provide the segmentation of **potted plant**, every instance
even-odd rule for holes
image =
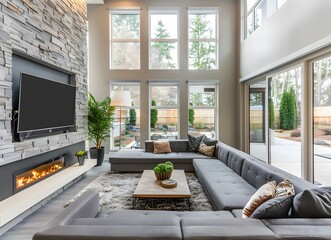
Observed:
[[[85,159],[87,154],[86,151],[79,150],[81,151],[77,151],[75,154],[76,157],[77,155],[78,161],[80,166],[83,166],[84,164]]]
[[[104,147],[102,146],[102,142],[105,138],[110,136],[110,129],[113,122],[113,117],[115,110],[115,106],[110,106],[111,100],[108,96],[102,101],[96,101],[93,95],[89,93],[88,108],[88,135],[90,140],[94,142],[95,146],[90,149],[91,158],[97,158],[97,166],[99,166],[103,163],[104,155]]]
[[[169,161],[168,161],[164,163],[159,163],[153,170],[157,179],[159,180],[163,180],[168,179],[171,177],[172,172],[174,168],[172,163]]]

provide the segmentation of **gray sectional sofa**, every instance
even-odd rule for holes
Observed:
[[[129,211],[99,210],[98,193],[90,191],[74,202],[42,230],[34,235],[34,240],[51,239],[191,239],[294,239],[331,239],[331,218],[293,218],[269,219],[242,219],[242,208],[259,187],[269,181],[274,180],[278,183],[288,177],[292,179],[297,194],[305,189],[316,188],[313,184],[262,162],[251,156],[224,144],[219,142],[217,145],[214,158],[195,158],[190,161],[213,206],[215,211],[201,212],[139,211],[135,210]],[[143,169],[144,163],[142,155],[138,164],[134,163],[132,158],[129,164],[136,165]],[[148,159],[156,164],[158,160]],[[168,159],[166,153],[162,161]],[[135,168],[131,165],[130,172]],[[150,162],[145,166],[150,168]],[[185,144],[179,141],[179,145]]]

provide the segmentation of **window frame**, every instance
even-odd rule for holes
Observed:
[[[188,84],[188,110],[191,109],[197,109],[197,110],[201,109],[205,110],[208,109],[213,109],[214,111],[214,123],[215,139],[219,139],[219,118],[217,113],[219,113],[219,83],[215,81],[189,81]],[[190,87],[193,86],[207,86],[205,85],[209,86],[214,85],[215,89],[215,96],[214,101],[215,101],[213,106],[190,106]]]
[[[188,8],[187,15],[187,35],[188,41],[187,48],[187,69],[190,71],[198,70],[199,71],[204,70],[208,71],[213,70],[219,70],[219,8],[217,7],[198,7],[190,7],[192,8]],[[195,43],[193,42],[211,43],[215,43],[215,68],[211,69],[200,69],[190,68],[190,60],[189,56],[190,52],[190,43]],[[190,38],[189,34],[189,30],[190,26],[189,18],[191,14],[193,15],[195,14],[197,15],[202,14],[200,15],[207,14],[215,14],[215,38]]]
[[[141,68],[141,19],[140,8],[135,8],[131,9],[121,9],[109,10],[109,54],[110,52],[109,61],[109,66],[110,70],[140,70]],[[115,43],[138,43],[139,45],[139,68],[116,68],[114,67],[113,48],[113,44]],[[112,35],[113,29],[113,16],[116,15],[130,15],[130,14],[134,15],[134,14],[138,15],[139,21],[139,37],[137,38],[113,38],[113,33]]]
[[[149,8],[148,13],[148,46],[149,51],[148,58],[149,56],[148,62],[148,66],[149,70],[179,70],[180,68],[180,28],[179,19],[180,21],[179,12],[179,8],[177,7],[172,8],[152,7],[154,8]],[[156,43],[157,42],[176,43],[177,45],[177,57],[176,55],[177,61],[176,68],[152,68],[151,65],[151,55],[152,43]],[[154,15],[176,15],[177,27],[177,38],[152,38],[151,33],[151,16]]]
[[[273,2],[269,0],[256,0],[255,2],[250,9],[247,9],[247,0],[244,0],[244,33],[245,39],[247,38],[256,30],[261,26],[262,26],[264,21],[266,20],[276,11],[282,6],[286,3],[287,0],[285,0],[285,1],[282,5],[278,6],[278,0],[273,0]],[[266,1],[268,11],[266,18],[262,21],[260,26],[257,27],[256,24],[256,15],[255,10],[256,12],[256,7],[260,5],[263,2],[261,1]],[[249,35],[248,32],[248,17],[252,12],[253,26],[253,30]],[[270,13],[268,13],[269,11],[273,11]]]
[[[139,94],[140,96],[141,88],[141,82],[137,80],[132,80],[134,81],[110,81],[110,88],[109,86],[110,93],[109,97],[110,96],[112,95],[112,91],[115,91],[114,87],[119,86],[138,86],[139,88]],[[119,147],[116,147],[114,143],[114,130],[113,132],[111,128],[111,139],[113,140],[110,140],[110,149],[111,151],[115,151],[119,150]],[[121,107],[121,110],[128,110],[132,109],[136,110],[140,110],[140,114],[141,112],[141,102],[139,106],[127,106]],[[115,118],[114,119],[114,123],[116,119],[116,122],[118,122],[118,118]],[[120,148],[127,149],[129,148],[123,147]],[[141,119],[141,116],[138,117]],[[116,107],[116,109],[115,112],[117,109]],[[141,135],[141,132],[140,133]]]
[[[148,119],[149,123],[148,133],[149,131],[148,138],[151,139],[151,138],[152,133],[150,124],[151,122],[150,113],[152,109],[165,110],[169,110],[176,109],[178,114],[177,115],[177,128],[178,136],[179,138],[180,128],[180,86],[179,82],[169,82],[170,80],[168,82],[166,81],[160,81],[150,82],[149,85],[149,105],[148,103],[149,109],[149,115]],[[176,93],[177,95],[177,105],[159,106],[152,106],[151,101],[152,103],[153,98],[152,97],[152,87],[155,87],[153,86],[160,87],[176,87],[177,89]]]

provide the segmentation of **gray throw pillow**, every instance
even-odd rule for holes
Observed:
[[[188,150],[192,152],[197,152],[200,144],[205,135],[203,134],[196,137],[192,135],[188,134],[189,147],[188,147],[189,149]]]
[[[211,138],[206,137],[208,136],[204,136],[204,139],[203,137],[202,142],[206,144],[208,146],[213,146],[217,144],[218,142],[219,141]]]
[[[306,190],[296,195],[293,201],[293,206],[292,217],[301,218],[331,218],[331,187],[322,187],[320,188]]]
[[[255,210],[251,216],[251,218],[261,219],[276,218],[285,218],[289,217],[289,212],[292,206],[293,200],[293,196],[283,196],[285,197],[280,197],[271,199],[267,201],[262,204]]]

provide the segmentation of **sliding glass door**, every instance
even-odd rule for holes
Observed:
[[[314,179],[315,183],[323,185],[331,185],[331,56],[313,62],[313,114],[314,132],[313,136],[314,150]]]
[[[269,85],[268,83],[269,93],[268,107],[269,109],[269,139],[270,159],[270,163],[275,166],[300,177],[301,175],[301,94],[301,67],[297,67],[283,72],[278,73],[269,78]]]

